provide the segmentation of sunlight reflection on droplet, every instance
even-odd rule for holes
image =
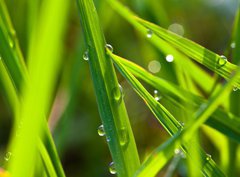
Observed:
[[[166,56],[166,61],[169,62],[173,62],[174,58],[173,55],[169,54]]]

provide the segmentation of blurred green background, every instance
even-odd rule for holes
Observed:
[[[59,154],[67,177],[93,177],[112,176],[108,171],[108,165],[111,161],[110,155],[105,138],[101,137],[97,134],[97,128],[101,123],[98,111],[89,69],[88,62],[81,58],[86,48],[83,39],[76,2],[72,1],[71,9],[69,12],[67,31],[65,37],[65,42],[64,54],[62,58],[61,73],[58,78],[58,83],[55,94],[52,98],[52,110],[49,110],[50,121],[49,124],[52,131]],[[223,54],[226,48],[230,45],[230,41],[233,23],[237,7],[237,0],[124,0],[122,2],[141,17],[156,24],[181,34],[190,39],[219,54]],[[162,53],[157,50],[146,40],[146,36],[143,36],[115,12],[111,8],[104,0],[95,0],[99,16],[106,39],[106,41],[114,47],[114,53],[131,60],[145,68],[148,69],[149,64],[153,59],[159,61],[161,65],[160,71],[155,74],[171,81],[176,82],[176,75],[169,70],[175,62],[168,63]],[[125,94],[124,98],[134,133],[139,153],[142,161],[153,149],[166,140],[168,136],[159,123],[154,119],[152,114],[145,105],[143,101],[138,97],[123,78],[119,74],[119,82],[122,86]],[[29,38],[29,29],[32,27],[27,23],[27,19],[31,18],[29,9],[31,0],[5,0],[25,59],[28,54]],[[4,156],[8,143],[11,130],[12,120],[12,114],[3,93],[1,88],[0,98],[0,167],[4,162]],[[218,155],[213,144],[202,134],[203,140],[202,144],[205,150],[212,155],[213,159],[218,162]],[[165,102],[164,97],[159,101],[168,108],[171,113],[180,119],[184,120],[179,114],[180,110],[166,101]],[[178,168],[181,169],[175,176],[187,176],[187,170],[185,166],[180,164]],[[146,85],[149,91],[153,93],[154,89]],[[40,0],[36,0],[40,9],[41,4]],[[163,172],[158,175],[163,176]],[[37,13],[39,9],[35,9]]]

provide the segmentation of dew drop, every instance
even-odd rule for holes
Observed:
[[[111,162],[109,165],[109,172],[112,174],[116,174],[117,173],[114,162]]]
[[[107,49],[111,52],[113,52],[113,48],[112,45],[108,44],[105,45],[106,49]]]
[[[232,42],[230,46],[231,46],[232,50],[233,49],[236,47],[236,43],[234,42]]]
[[[122,146],[126,146],[128,144],[129,140],[129,135],[127,129],[124,127],[120,129],[120,134],[119,132],[120,138],[120,145]]]
[[[206,158],[207,161],[211,160],[211,155],[209,154],[205,154],[207,155]]]
[[[159,94],[158,90],[154,90],[154,98],[157,102],[158,101],[162,98],[161,97]]]
[[[217,68],[220,68],[226,64],[228,60],[227,59],[224,55],[223,55],[219,56],[219,57],[217,61],[217,65],[218,64]]]
[[[147,31],[147,36],[146,34],[147,38],[151,38],[153,35],[153,31],[149,29]]]
[[[12,155],[12,153],[11,152],[7,152],[4,158],[6,161],[9,161]]]
[[[165,59],[166,59],[167,62],[173,62],[174,58],[173,55],[169,54],[168,54]]]
[[[110,136],[109,138],[108,136],[106,139],[107,142],[110,142],[111,140]]]
[[[15,46],[16,37],[16,33],[15,30],[11,30],[9,34],[9,46],[12,48],[16,47]]]
[[[101,136],[105,136],[104,126],[102,125],[101,124],[98,128],[98,135]]]
[[[116,100],[119,104],[121,102],[124,96],[124,92],[122,87],[119,83],[118,86],[119,87],[115,87],[112,92],[114,100]]]
[[[174,150],[174,153],[177,155],[181,153],[181,150],[177,148],[177,149]]]
[[[83,55],[83,59],[86,61],[90,60],[89,59],[89,52],[90,51],[86,50]]]

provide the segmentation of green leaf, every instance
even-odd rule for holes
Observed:
[[[80,14],[80,18],[87,48],[86,53],[88,60],[92,77],[100,115],[104,128],[108,142],[109,147],[117,173],[119,177],[128,177],[132,176],[140,164],[136,146],[131,127],[129,121],[125,106],[114,69],[110,58],[106,53],[106,43],[99,22],[96,10],[94,4],[92,0],[77,0]]]
[[[118,58],[120,63],[134,75],[147,83],[153,87],[161,92],[165,98],[182,109],[186,109],[182,104],[177,101],[177,100],[181,100],[183,102],[188,105],[190,105],[195,109],[196,109],[202,104],[206,102],[206,100],[201,97],[195,95],[190,92],[183,89],[174,84],[159,77],[155,76],[136,64],[123,58]],[[211,115],[210,119],[207,120],[206,124],[221,132],[227,136],[235,140],[236,141],[240,142],[239,135],[240,137],[240,121],[239,117],[236,116],[229,112],[227,113],[220,108],[219,108]],[[189,112],[191,112],[194,110],[185,110]]]
[[[120,62],[120,57],[115,55],[110,52],[107,53],[113,58],[114,62],[119,70],[138,94],[139,94],[163,126],[171,135],[175,134],[183,128],[181,124],[158,102],[154,99],[140,83]],[[194,133],[207,119],[215,110],[224,99],[226,95],[231,89],[231,85],[239,75],[239,71],[224,87],[211,97],[210,101],[209,101],[201,106],[194,116],[194,118],[188,125],[181,135],[181,137],[184,141],[183,149],[187,151],[187,147],[192,144],[187,141],[192,137]],[[225,176],[218,168],[212,159],[206,159],[208,156],[201,150],[197,153],[199,153],[202,159],[203,167],[203,173],[207,176]],[[167,153],[163,153],[166,157],[170,157],[169,153],[166,149]],[[179,143],[181,139],[177,139],[179,140],[172,144],[175,148],[175,143]],[[146,166],[142,169],[145,171]],[[147,171],[150,173],[151,170]],[[157,155],[152,155],[155,157]],[[212,174],[213,170],[215,172]],[[148,167],[151,169],[151,166]],[[141,172],[138,173],[141,174]]]

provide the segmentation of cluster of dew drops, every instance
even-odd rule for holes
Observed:
[[[226,57],[222,55],[218,57],[217,62],[217,67],[218,69],[224,66],[228,61]],[[106,134],[103,125],[100,125],[97,131],[99,136],[105,136]],[[117,172],[113,161],[109,165],[109,172],[112,174],[116,174]],[[153,96],[156,101],[158,101],[162,98],[159,94],[159,92],[158,90],[154,90]],[[84,52],[83,57],[83,59],[86,61],[90,60],[89,59],[89,51],[88,49]],[[177,156],[178,155],[180,154],[184,159],[185,157],[185,156],[183,152],[179,149],[175,149],[174,152]],[[166,61],[169,62],[173,62],[174,58],[173,55],[169,54],[166,57]],[[153,31],[149,29],[147,31],[146,37],[148,38],[152,38],[153,34]],[[106,44],[105,47],[105,48],[111,52],[113,52],[113,48],[110,44]],[[120,95],[119,97],[118,95],[118,99],[122,99],[123,93],[123,91],[121,85],[119,85]],[[208,162],[211,158],[211,155],[206,154],[206,159]],[[233,91],[237,91],[239,88],[234,86]],[[106,138],[107,142],[111,141],[110,140],[110,138]],[[233,48],[236,46],[233,44],[230,46]],[[181,123],[181,127],[185,125]],[[11,154],[7,155],[10,156]],[[114,95],[115,97],[117,96],[115,95]],[[117,89],[118,91],[118,88]]]

